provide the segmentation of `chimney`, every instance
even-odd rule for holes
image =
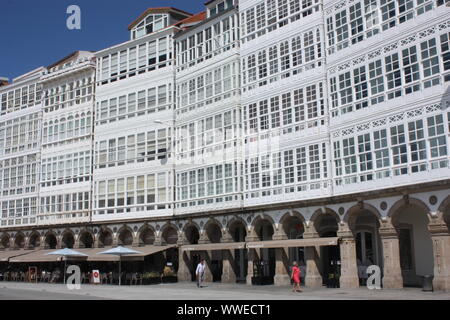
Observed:
[[[5,86],[9,84],[9,79],[5,77],[0,77],[0,87]]]

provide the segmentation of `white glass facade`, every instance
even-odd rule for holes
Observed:
[[[177,97],[175,143],[176,191],[175,213],[202,212],[206,210],[237,208],[242,205],[242,172],[243,168],[241,151],[242,135],[242,113],[240,103],[240,81],[238,15],[231,1],[218,3],[217,1],[208,5],[208,18],[195,27],[180,33],[175,37],[177,52],[177,70],[176,75]]]
[[[67,223],[85,223],[90,221],[92,194],[92,145],[94,130],[93,130],[95,79],[95,61],[94,56],[91,52],[78,51],[61,62],[49,67],[47,72],[42,76],[41,81],[43,88],[43,115],[41,156],[39,202],[39,208],[38,225],[51,225]]]
[[[13,84],[0,88],[1,105],[0,124],[0,197],[1,209],[0,226],[4,228],[36,225],[38,208],[39,176],[41,153],[42,99],[42,87],[39,80],[45,68],[39,68],[15,79]]]
[[[450,26],[447,1],[403,0],[326,1],[315,0],[208,1],[205,15],[197,20],[187,13],[149,11],[132,24],[130,41],[93,53],[79,52],[77,57],[60,62],[42,75],[37,71],[17,79],[13,84],[0,88],[0,199],[2,227],[37,223],[48,224],[117,221],[247,208],[267,204],[278,204],[348,195],[395,186],[404,186],[445,180],[450,177],[450,114],[446,100],[450,81]]]
[[[178,245],[162,256],[175,267],[180,282],[192,279],[195,247],[207,257],[207,280],[256,282],[254,271],[278,285],[290,285],[289,265],[298,260],[307,287],[317,288],[337,278],[341,288],[356,288],[367,279],[361,276],[368,265],[377,264],[382,268],[384,288],[422,285],[422,276],[434,274],[434,287],[449,289],[450,277],[446,269],[435,267],[448,262],[450,207],[450,21],[449,0],[208,0],[205,12],[194,15],[172,8],[150,8],[129,25],[131,40],[95,53],[78,52],[47,68],[37,69],[0,88],[0,248],[46,248],[69,245],[79,249],[115,245]],[[245,249],[236,250],[234,256],[227,253],[231,242],[247,242]],[[209,243],[214,243],[221,250],[210,250]]]
[[[97,61],[96,108],[94,148],[94,196],[92,221],[103,221],[169,215],[173,214],[173,181],[174,177],[173,154],[174,90],[174,72],[173,36],[176,30],[172,27],[156,31],[122,44],[96,53]]]

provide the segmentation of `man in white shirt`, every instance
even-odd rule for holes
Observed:
[[[197,287],[201,288],[202,287],[201,285],[204,279],[205,267],[205,260],[203,259],[202,258],[200,262],[197,266],[196,273],[197,283]]]

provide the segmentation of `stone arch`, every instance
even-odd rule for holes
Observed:
[[[286,213],[281,217],[280,222],[281,227],[288,239],[296,239],[301,238],[305,230],[305,219],[301,213],[297,211],[292,211]]]
[[[246,231],[248,227],[248,223],[241,217],[237,216],[234,216],[230,219],[229,219],[226,225],[226,228],[229,230],[232,225],[236,223],[241,224],[245,227]]]
[[[176,244],[178,241],[178,230],[176,226],[174,224],[170,223],[166,223],[161,229],[161,240],[162,244]]]
[[[272,240],[272,238],[274,234],[276,229],[274,220],[269,216],[265,214],[256,217],[252,222],[252,226],[254,235],[258,237],[260,241],[267,240]]]
[[[348,209],[344,216],[343,221],[347,223],[350,228],[355,224],[359,214],[363,211],[365,211],[369,212],[375,216],[380,221],[382,217],[379,211],[373,206],[367,203],[363,203],[362,205],[357,204]]]
[[[61,236],[61,248],[73,248],[75,244],[75,235],[73,231],[69,229],[65,229],[67,230],[64,230]]]
[[[275,221],[270,215],[264,214],[257,214],[255,218],[253,220],[251,224],[252,227],[254,227],[258,221],[262,220],[266,220],[270,222],[274,228],[275,230]]]
[[[153,227],[147,224],[145,224],[139,229],[138,233],[138,237],[139,245],[141,246],[148,245],[152,245],[155,241],[155,231]]]
[[[404,208],[410,206],[415,206],[426,212],[428,221],[431,221],[432,219],[429,207],[421,200],[416,198],[409,198],[405,199],[401,199],[394,203],[394,205],[389,209],[388,213],[388,217],[390,217],[392,222],[395,226],[398,221],[397,216],[400,211]]]
[[[132,229],[130,227],[126,226],[122,226],[119,230],[117,234],[117,241],[118,245],[125,246],[131,246],[133,242],[134,238]]]
[[[52,231],[48,231],[44,236],[44,248],[47,249],[56,249],[58,244],[58,242],[56,234]]]
[[[310,219],[309,227],[313,230],[310,231],[316,232],[319,237],[336,237],[338,232],[341,220],[338,214],[333,210],[329,208],[323,207],[314,212]],[[322,246],[318,251],[320,259],[318,263],[319,269],[322,276],[322,284],[327,284],[327,275],[336,273],[338,270],[337,264],[341,259],[340,246]]]
[[[94,241],[95,237],[93,233],[90,231],[86,229],[82,230],[81,230],[78,237],[78,247],[81,248],[93,248],[94,246]]]
[[[4,233],[1,237],[0,244],[1,248],[5,249],[10,248],[10,235],[6,233]]]
[[[229,233],[235,242],[244,242],[247,235],[247,224],[242,218],[238,217],[235,217],[229,221],[227,225],[227,229]]]
[[[98,236],[98,245],[99,247],[112,246],[113,244],[113,233],[111,229],[107,228],[103,228],[99,231]]]
[[[357,261],[358,265],[362,265],[367,266],[375,264],[381,266],[383,265],[381,236],[380,238],[379,230],[381,223],[381,214],[376,208],[369,204],[365,203],[360,203],[348,209],[343,219],[353,234],[355,239],[356,253]]]
[[[447,196],[441,203],[439,206],[438,213],[439,217],[437,218],[441,218],[446,224],[448,229],[450,230],[450,196]]]
[[[200,236],[200,228],[196,222],[190,221],[184,226],[183,230],[183,234],[186,241],[190,244],[198,244],[198,243]]]
[[[33,231],[29,237],[28,240],[28,248],[32,249],[40,247],[41,237],[38,231]]]
[[[214,243],[218,243],[221,241],[222,235],[221,225],[220,222],[213,218],[210,218],[207,222],[204,227],[204,231],[206,235],[210,242]]]
[[[14,238],[14,249],[21,249],[25,248],[25,242],[26,237],[25,236],[22,232],[17,232]]]
[[[324,213],[322,209],[317,209],[311,217],[310,221],[312,222],[315,229],[320,236],[324,236],[326,234],[337,233],[338,227],[339,229],[339,224],[341,220],[338,214],[333,210],[329,208],[325,208]]]

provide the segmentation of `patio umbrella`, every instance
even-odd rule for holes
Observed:
[[[55,255],[62,256],[65,258],[64,261],[64,283],[65,285],[66,271],[66,263],[67,257],[80,257],[87,256],[87,255],[77,251],[67,248],[59,250],[58,250],[47,253],[47,255]]]
[[[97,253],[100,254],[107,254],[119,256],[119,287],[121,284],[121,257],[124,255],[138,254],[142,252],[127,248],[125,247],[119,246],[115,248],[114,248],[101,252]]]

